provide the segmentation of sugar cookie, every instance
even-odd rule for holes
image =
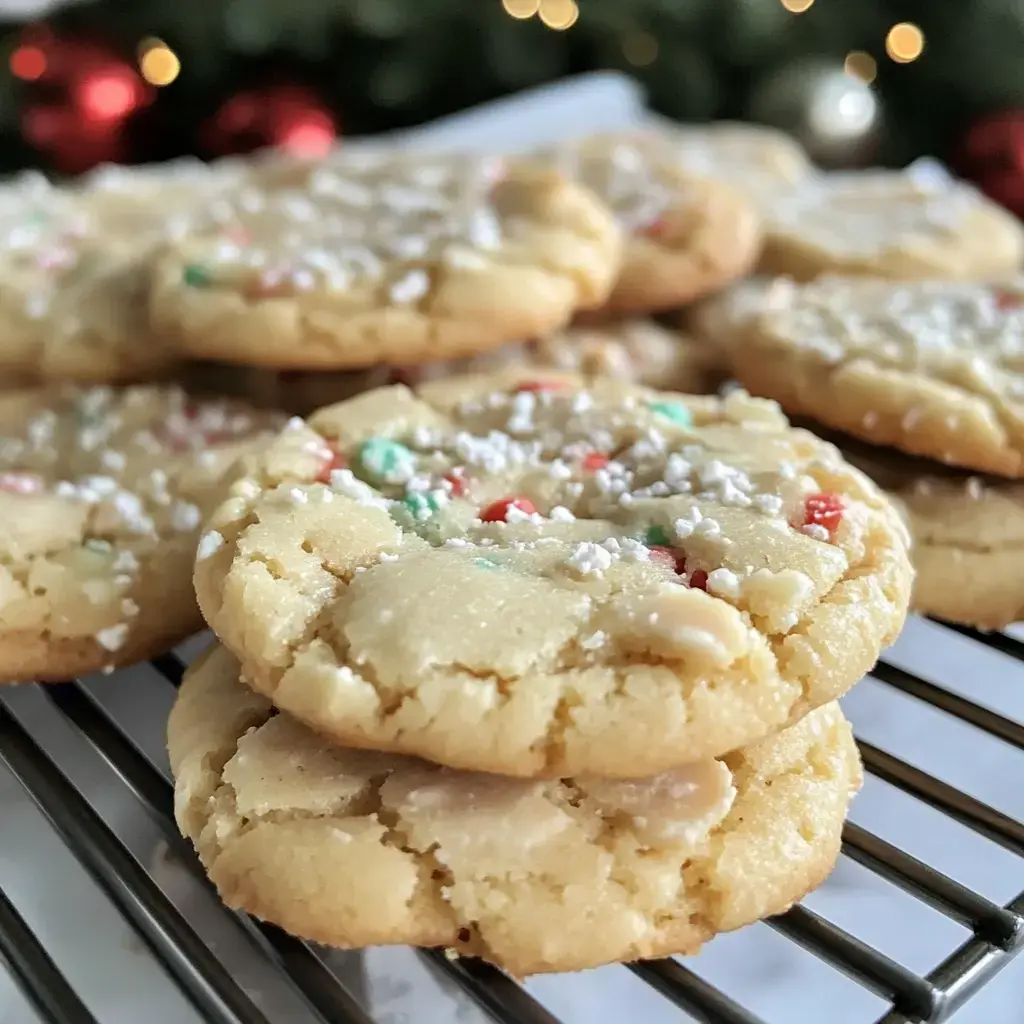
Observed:
[[[590,774],[635,778],[722,753],[761,738],[841,694],[864,674],[902,626],[911,587],[904,526],[880,492],[829,445],[788,425],[776,406],[734,392],[724,399],[687,397],[600,380],[587,387],[561,376],[514,382],[509,377],[455,378],[423,385],[416,396],[404,386],[382,388],[293,422],[247,470],[200,542],[194,582],[205,619],[243,663],[246,679],[283,709],[340,743],[418,755],[456,767],[524,776]]]
[[[335,747],[239,683],[237,661],[216,646],[188,672],[171,713],[168,734],[176,817],[225,902],[314,942],[348,948],[397,943],[448,947],[487,959],[515,975],[574,970],[643,957],[694,953],[712,936],[784,910],[823,880],[837,859],[844,814],[861,781],[861,765],[848,725],[835,703],[818,709],[797,725],[753,747],[644,780],[620,781],[586,778],[531,781],[453,771],[406,757]]]

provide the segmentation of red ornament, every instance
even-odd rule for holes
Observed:
[[[314,92],[300,86],[286,85],[245,91],[228,99],[202,129],[202,140],[205,147],[215,154],[244,153],[270,146],[282,149],[298,157],[313,158],[325,155],[335,143],[338,133],[335,118]]]
[[[515,508],[527,515],[536,514],[536,507],[529,499],[521,497],[509,497],[494,502],[483,509],[479,517],[482,522],[507,522],[507,518],[510,508]]]
[[[815,525],[824,527],[833,536],[841,522],[844,509],[844,503],[841,497],[833,493],[819,493],[808,496],[805,500],[805,514],[804,525]]]
[[[1011,109],[979,118],[970,126],[950,161],[959,173],[976,184],[991,198],[1024,218],[1024,109]]]

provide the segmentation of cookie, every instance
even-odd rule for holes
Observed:
[[[488,353],[447,362],[399,366],[379,366],[361,370],[325,372],[278,372],[262,369],[198,363],[191,365],[185,378],[190,387],[243,396],[259,405],[304,415],[318,408],[341,401],[377,387],[398,383],[410,385],[456,375],[521,368],[524,373],[560,371],[591,378],[607,376],[625,381],[691,393],[705,393],[713,390],[724,379],[726,363],[717,346],[647,320],[629,320],[590,327],[574,327],[525,345],[507,345]]]
[[[582,969],[635,958],[695,953],[712,936],[783,911],[824,880],[838,857],[843,816],[861,781],[861,767],[850,729],[835,703],[816,710],[791,729],[749,748],[645,780],[566,779],[531,781],[453,771],[411,758],[335,747],[239,683],[237,662],[221,647],[213,647],[187,674],[169,718],[168,743],[175,788],[175,816],[225,902],[308,940],[343,948],[402,943],[447,947],[486,959],[517,976]]]
[[[896,282],[865,278],[824,278],[802,286],[779,282],[771,291],[767,310],[734,337],[728,352],[735,376],[752,392],[777,400],[792,415],[805,416],[859,438],[949,464],[1006,477],[1021,477],[1024,465],[1024,276],[980,283],[944,281]]]
[[[173,246],[157,266],[151,299],[152,320],[158,330],[176,338],[185,352],[197,358],[280,369],[333,369],[456,358],[559,329],[580,308],[602,304],[611,286],[620,260],[621,235],[611,216],[591,194],[553,173],[520,168],[479,156],[340,155],[323,164],[299,164],[210,205],[207,224]]]
[[[192,403],[177,389],[142,387],[117,391],[106,388],[36,390],[0,395],[0,682],[31,680],[55,681],[160,654],[202,626],[189,580],[202,519],[223,496],[227,473],[238,457],[272,435],[265,432],[275,421],[223,402]]]
[[[684,169],[671,144],[658,135],[597,135],[535,154],[537,159],[578,180],[611,207],[627,235],[622,268],[603,312],[624,315],[670,310],[701,296],[746,273],[759,256],[761,247],[761,219],[751,201],[728,185],[713,178],[695,176]]]
[[[74,189],[57,187],[34,175],[23,175],[0,188],[0,230],[4,239],[0,263],[4,286],[0,301],[0,372],[30,375],[37,381],[64,380],[105,382],[149,378],[167,371],[177,357],[165,338],[151,331],[148,320],[149,263],[163,241],[187,231],[192,208],[236,182],[239,171],[227,168],[214,171],[199,163],[155,167],[142,173],[127,169],[105,169]]]
[[[680,164],[690,173],[727,182],[759,202],[775,193],[778,188],[803,182],[818,173],[802,146],[789,135],[767,126],[732,122],[720,122],[712,124],[669,128],[666,133],[675,147]]]
[[[901,172],[865,171],[817,175],[773,195],[765,215],[766,242],[759,266],[761,273],[787,275],[804,282],[826,273],[881,276],[896,279],[944,278],[959,279],[1001,274],[1016,271],[1024,260],[1024,228],[1017,219],[970,186],[948,177]]]
[[[911,557],[916,570],[911,607],[922,614],[986,630],[1001,629],[1024,618],[1024,563],[1018,558],[1024,543],[1024,484],[959,471],[845,438],[836,438],[846,457],[887,490],[907,522],[912,538]]]
[[[213,517],[199,547],[194,583],[206,621],[243,663],[247,681],[289,713],[342,744],[412,754],[455,767],[522,776],[600,775],[637,778],[726,752],[786,726],[856,683],[902,627],[911,586],[904,526],[875,486],[810,433],[791,429],[775,405],[735,392],[724,399],[686,397],[599,380],[587,387],[562,375],[525,381],[508,375],[431,382],[414,394],[402,385],[379,389],[290,424]]]

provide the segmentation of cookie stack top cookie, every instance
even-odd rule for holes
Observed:
[[[527,381],[507,375],[380,389],[294,422],[248,469],[200,542],[195,581],[203,616],[240,660],[246,681],[288,711],[338,742],[424,756],[448,765],[518,775],[594,774],[633,777],[720,754],[783,727],[853,686],[903,624],[909,578],[903,526],[879,492],[828,445],[789,427],[775,406],[742,396],[701,400],[598,381],[588,387],[564,378]]]

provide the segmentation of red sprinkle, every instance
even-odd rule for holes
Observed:
[[[516,392],[540,392],[560,390],[566,386],[564,382],[556,381],[524,381],[519,383],[516,387]]]
[[[656,545],[649,548],[651,560],[673,569],[676,573],[682,575],[685,571],[685,554],[681,551],[666,546]]]
[[[330,458],[326,459],[320,471],[315,478],[315,482],[324,483],[329,483],[332,471],[347,468],[348,464],[347,457],[339,451],[334,444],[328,443]]]
[[[464,469],[460,467],[454,469],[442,478],[450,485],[450,492],[453,497],[462,497],[468,489],[469,481]]]
[[[1024,298],[1019,293],[1004,291],[997,291],[995,294],[995,300],[997,308],[1001,310],[1013,309],[1021,307],[1024,303]]]
[[[665,217],[659,217],[642,228],[639,233],[644,236],[656,238],[664,236],[668,230],[668,223]]]
[[[805,500],[805,514],[804,525],[818,525],[828,530],[829,534],[833,535],[840,525],[845,505],[841,497],[833,493],[819,493],[808,496]]]
[[[0,491],[8,493],[25,494],[37,493],[43,489],[43,482],[41,477],[35,474],[14,472],[10,473],[0,473]]]
[[[689,587],[707,592],[708,574],[705,570],[695,570],[691,575],[689,579]]]
[[[482,522],[506,522],[509,509],[513,507],[528,515],[535,514],[536,508],[528,498],[508,497],[494,502],[481,510],[479,517]]]
[[[605,468],[608,464],[610,460],[609,456],[604,453],[595,451],[587,454],[582,461],[582,468],[587,471],[593,472]]]

